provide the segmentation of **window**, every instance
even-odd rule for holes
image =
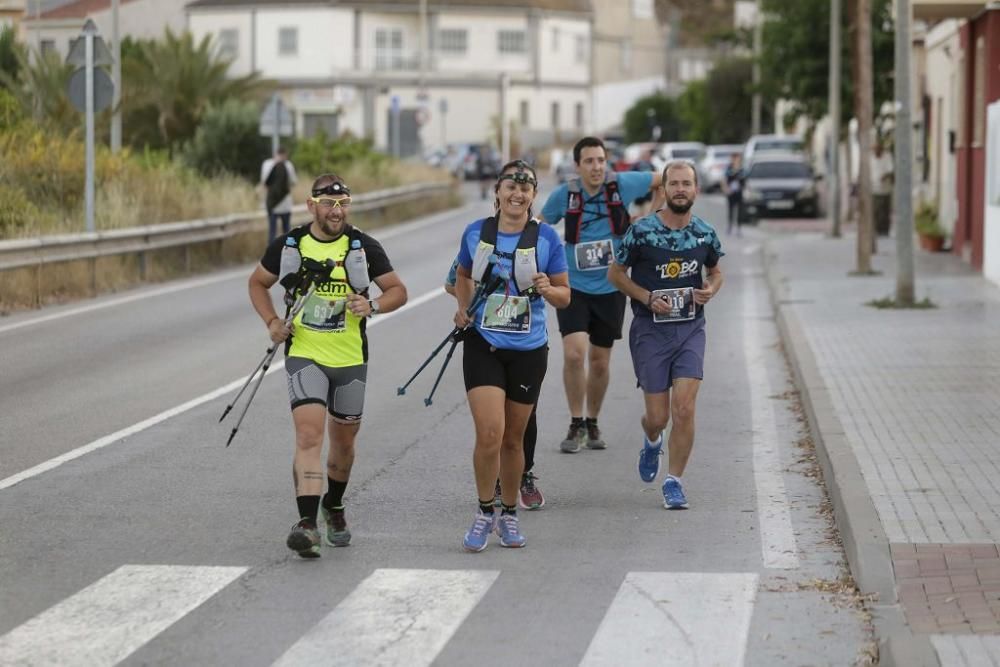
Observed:
[[[582,131],[584,124],[584,107],[583,103],[576,103],[575,108],[575,128]]]
[[[560,31],[558,27],[554,27],[552,30],[552,50],[556,53],[559,49]]]
[[[522,127],[530,127],[530,109],[528,100],[521,100],[520,105],[520,111],[519,115],[520,123]]]
[[[291,27],[284,27],[279,29],[278,41],[279,45],[278,51],[280,55],[285,55],[294,56],[298,54],[298,32],[297,28]]]
[[[44,57],[50,53],[56,53],[55,41],[51,39],[43,39],[40,43],[40,52]]]
[[[976,42],[973,67],[974,71],[973,110],[972,145],[976,147],[984,146],[985,141],[985,123],[986,103],[985,99],[986,75],[985,42],[981,35]]]
[[[653,0],[631,0],[632,17],[636,19],[649,19],[653,18],[654,14]]]
[[[467,40],[468,34],[466,29],[441,29],[438,34],[439,40],[439,51],[451,54],[465,54],[467,51]]]
[[[335,138],[339,135],[338,116],[336,113],[306,113],[303,115],[304,125],[303,133],[305,137],[310,138],[314,137],[322,132],[327,138]]]
[[[218,44],[219,42],[219,57],[227,59],[236,59],[238,56],[238,44],[239,34],[237,29],[224,29],[219,32]]]
[[[620,55],[621,59],[621,70],[626,73],[631,72],[632,56],[632,46],[630,41],[625,40],[622,42]]]
[[[403,37],[401,29],[394,29],[380,28],[375,31],[376,69],[383,70],[390,69],[397,70],[403,68],[403,57],[402,53]]]
[[[585,37],[579,34],[575,39],[575,57],[577,61],[582,62],[586,61],[587,55],[587,41]]]
[[[526,35],[524,31],[514,30],[499,30],[497,34],[498,42],[498,51],[501,53],[513,53],[517,54],[526,52]]]
[[[560,125],[560,107],[559,102],[551,102],[551,126],[554,130],[558,130]]]

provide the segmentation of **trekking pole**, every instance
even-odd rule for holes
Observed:
[[[439,371],[429,394],[424,400],[424,405],[428,407],[433,403],[432,398],[437,388],[452,357],[456,347],[459,341],[457,335],[453,334],[451,337],[451,345],[447,353],[444,361]]]
[[[272,343],[257,368],[244,385],[220,418],[220,422],[227,415],[239,398],[257,375],[256,382],[226,443],[226,447],[230,446],[268,370],[280,343]],[[296,316],[303,308],[318,286],[317,275],[309,275],[307,279],[310,287],[292,305],[287,307],[284,321],[286,326],[292,322]]]
[[[397,389],[397,395],[404,395],[408,387],[445,346],[449,341],[453,342],[446,359],[445,368],[457,343],[456,337],[466,328],[456,326],[432,352],[405,384]],[[509,274],[503,272],[495,278],[488,287],[484,281],[480,286],[466,312],[467,317],[471,318],[480,305],[486,298],[509,278]],[[491,265],[496,261],[491,256]],[[425,405],[430,405],[426,398]],[[443,372],[443,368],[439,375],[438,380]]]

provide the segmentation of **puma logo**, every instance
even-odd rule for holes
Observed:
[[[530,390],[531,386],[532,385],[525,385],[521,384],[518,386],[520,386],[525,393],[526,393]]]

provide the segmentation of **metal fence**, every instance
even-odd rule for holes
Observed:
[[[49,236],[38,238],[0,241],[0,271],[38,267],[57,262],[88,260],[117,255],[138,254],[142,265],[145,252],[222,240],[242,233],[256,230],[266,218],[261,211],[212,218],[87,233]],[[353,196],[351,209],[353,213],[370,212],[424,197],[446,194],[453,186],[448,183],[424,183],[399,187]],[[294,209],[293,214],[300,214],[306,211],[306,206],[300,205]]]

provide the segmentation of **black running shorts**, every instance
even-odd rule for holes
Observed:
[[[590,343],[598,347],[611,348],[615,340],[621,339],[626,303],[626,296],[618,291],[606,294],[592,294],[572,289],[569,307],[556,310],[560,333],[564,337],[572,333],[585,332],[589,334]]]
[[[505,391],[507,399],[516,402],[531,405],[536,404],[547,367],[548,346],[544,345],[533,350],[523,351],[493,348],[476,330],[471,330],[466,333],[463,345],[463,366],[466,391],[482,386],[497,386]]]

